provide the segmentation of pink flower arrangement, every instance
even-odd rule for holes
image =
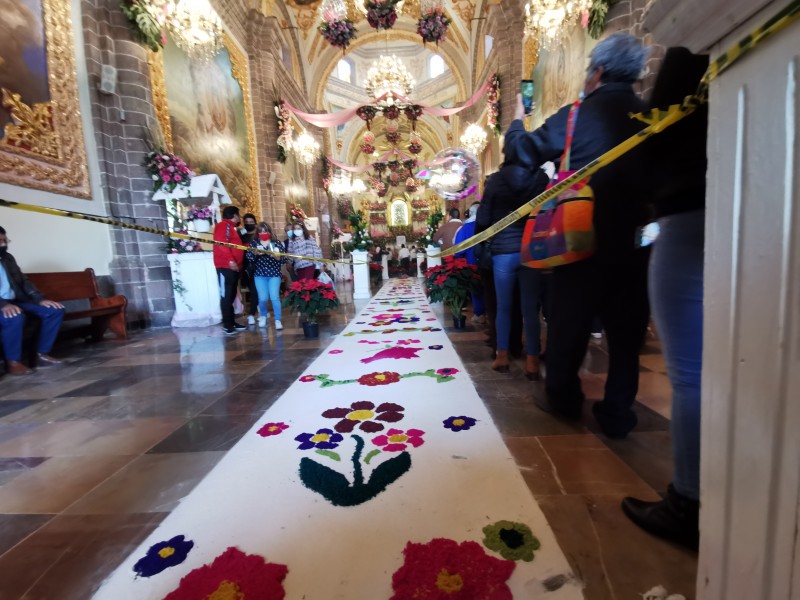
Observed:
[[[164,186],[167,191],[173,191],[177,185],[188,186],[190,180],[194,173],[180,157],[174,154],[158,151],[152,151],[146,155],[144,165],[148,174],[153,181],[153,190],[155,191]]]
[[[490,86],[487,95],[487,124],[497,137],[501,134],[500,121],[500,81],[498,75],[494,74],[492,77]]]
[[[319,25],[318,29],[323,37],[334,47],[340,48],[344,51],[349,45],[352,39],[356,38],[356,30],[352,21],[348,19],[334,19],[326,19]]]
[[[397,19],[397,15],[396,6],[400,0],[365,0],[364,5],[367,10],[367,18],[369,25],[379,31],[383,28],[387,30],[392,28]]]
[[[449,25],[451,21],[446,15],[441,7],[437,7],[428,11],[422,15],[418,22],[417,32],[422,38],[425,43],[434,42],[438,45],[440,41],[443,41],[447,33]]]
[[[213,214],[212,210],[208,207],[199,207],[192,205],[187,213],[187,220],[193,221],[194,220],[206,220],[212,223],[213,219]]]

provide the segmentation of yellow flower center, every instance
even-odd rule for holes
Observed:
[[[330,435],[325,433],[318,433],[312,437],[311,440],[312,441],[316,443],[329,441],[328,440],[330,439]]]
[[[161,558],[165,559],[169,557],[175,553],[175,549],[171,547],[166,547],[161,549],[158,553]]]
[[[442,569],[437,576],[436,587],[442,591],[449,594],[457,592],[461,590],[463,586],[463,581],[459,573],[451,574],[446,569]]]
[[[463,419],[454,419],[453,421],[453,425],[458,426],[462,426],[465,424],[465,420]]]
[[[409,439],[407,435],[403,434],[395,434],[388,437],[388,441],[392,443],[403,443],[407,441]]]
[[[386,380],[386,376],[384,374],[380,374],[376,376],[375,379],[379,381],[383,381]]]
[[[239,586],[235,582],[224,580],[226,581],[221,582],[217,589],[205,598],[205,600],[245,600],[245,596],[240,590]]]
[[[278,426],[272,425],[268,427],[268,431],[271,432],[277,431],[280,428],[276,427]]]
[[[349,413],[346,418],[350,420],[354,420],[358,421],[369,420],[375,416],[374,412],[370,410],[365,409],[363,410],[356,410]]]

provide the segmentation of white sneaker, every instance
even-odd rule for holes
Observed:
[[[278,331],[283,329],[283,326],[280,320],[275,320],[275,329],[278,330]]]
[[[258,321],[258,325],[261,327],[266,327],[267,323],[267,321],[266,317],[259,317]]]
[[[256,324],[256,320],[254,315],[248,315],[247,321],[248,323],[248,325],[254,325]]]

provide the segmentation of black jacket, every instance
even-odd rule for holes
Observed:
[[[490,175],[487,179],[476,219],[476,234],[484,230],[541,193],[547,187],[548,177],[541,169],[532,170],[527,167],[507,162],[510,157],[513,161],[514,156],[506,152],[506,160],[497,172]],[[519,252],[526,219],[523,218],[499,232],[491,238],[491,254],[507,254]]]
[[[6,272],[12,288],[15,294],[15,298],[10,302],[15,303],[38,303],[45,299],[43,294],[34,286],[22,272],[13,256],[10,254],[6,253],[5,257],[0,259],[0,263]],[[0,309],[10,301],[0,298]]]
[[[647,222],[647,207],[653,190],[649,185],[642,152],[638,147],[591,176],[590,184],[595,194],[594,224],[596,235],[596,256],[605,262],[626,262],[634,254],[636,227]],[[576,124],[571,152],[570,171],[579,169],[642,129],[645,124],[630,117],[630,113],[644,112],[646,106],[633,91],[632,85],[624,83],[608,83],[588,95],[581,104]],[[513,120],[505,137],[505,147],[513,147],[522,162],[535,169],[548,161],[559,163],[565,146],[568,117],[571,105],[567,105],[552,116],[538,129],[530,133],[525,131],[521,121]]]

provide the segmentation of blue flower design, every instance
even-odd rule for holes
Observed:
[[[477,420],[473,418],[465,416],[453,416],[443,421],[444,427],[455,432],[468,430],[476,424]]]
[[[428,346],[428,349],[435,350],[440,350],[444,347],[441,345],[430,345],[432,346]]]
[[[184,535],[178,535],[169,540],[157,543],[150,547],[145,556],[138,560],[135,564],[133,568],[137,576],[150,577],[159,573],[170,567],[180,564],[185,560],[194,545],[194,541],[186,540]]]
[[[315,433],[303,433],[295,437],[296,441],[301,442],[297,449],[306,450],[314,448],[319,449],[328,450],[336,448],[342,442],[343,438],[342,434],[336,433],[331,429],[320,429]]]

